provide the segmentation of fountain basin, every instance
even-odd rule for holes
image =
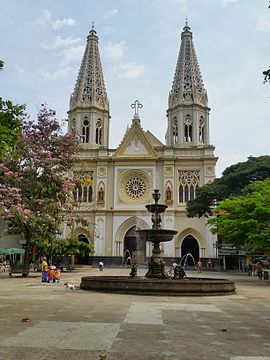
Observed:
[[[174,236],[178,233],[177,232],[176,230],[164,229],[139,229],[141,230],[136,230],[139,236],[147,241],[154,243],[167,242],[172,240],[173,236]]]
[[[235,283],[232,281],[224,279],[198,278],[185,278],[181,280],[167,279],[150,279],[143,277],[139,277],[131,279],[130,277],[120,276],[87,276],[81,278],[80,288],[84,290],[97,291],[113,293],[133,294],[140,295],[150,295],[173,296],[198,296],[221,295],[225,295],[234,294],[236,290]]]

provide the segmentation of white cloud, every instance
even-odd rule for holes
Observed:
[[[38,21],[38,22],[44,26],[50,25],[52,21],[52,15],[49,10],[45,9],[43,9],[40,17]]]
[[[76,24],[77,23],[75,19],[71,18],[65,18],[61,20],[59,19],[58,19],[52,22],[52,27],[54,30],[58,30],[64,26],[71,26]]]
[[[104,31],[104,34],[107,35],[113,34],[115,31],[111,26],[106,26],[103,31]]]
[[[60,36],[56,36],[52,44],[48,44],[47,42],[41,43],[41,47],[45,49],[54,49],[62,47],[68,47],[70,46],[78,43],[81,42],[81,38],[77,38],[71,37],[64,38]]]
[[[62,53],[58,56],[62,56],[62,64],[67,64],[71,62],[81,60],[83,55],[84,47],[83,45],[75,47],[70,47],[63,50]]]
[[[60,69],[52,73],[51,73],[47,71],[39,71],[39,75],[41,75],[44,79],[51,80],[57,80],[66,78],[73,70],[74,69],[70,66],[68,66]]]
[[[238,2],[240,0],[221,0],[221,6],[225,7],[226,6],[230,4]]]
[[[49,26],[51,26],[54,30],[58,30],[64,26],[71,26],[76,24],[77,23],[75,19],[71,18],[68,18],[53,20],[53,17],[50,11],[46,9],[43,9],[40,17],[38,21],[41,24],[46,27]]]
[[[110,17],[114,16],[118,13],[118,9],[115,8],[109,11],[105,14],[105,20],[106,20]]]
[[[138,64],[135,62],[130,62],[128,63],[121,63],[114,68],[114,70],[118,73],[118,77],[121,78],[135,79],[145,74],[145,66],[142,64]]]
[[[123,57],[125,50],[125,42],[123,42],[112,44],[111,42],[107,42],[109,43],[105,46],[105,53],[106,53],[108,57],[115,59],[119,59]]]

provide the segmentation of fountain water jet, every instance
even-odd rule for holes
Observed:
[[[161,257],[160,242],[171,241],[178,232],[175,230],[161,229],[161,214],[165,212],[167,206],[162,204],[158,204],[160,196],[159,190],[154,190],[153,196],[155,203],[150,205],[146,205],[147,210],[152,214],[152,229],[148,229],[136,230],[140,240],[152,242],[153,246],[152,255],[148,264],[148,270],[145,277],[130,276],[87,276],[81,278],[80,288],[84,290],[91,290],[116,293],[120,293],[144,295],[157,295],[190,296],[213,295],[222,295],[235,293],[235,286],[234,282],[224,279],[200,278],[170,278],[165,271],[165,264]]]

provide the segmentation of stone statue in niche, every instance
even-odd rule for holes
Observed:
[[[105,192],[103,188],[103,186],[101,186],[98,191],[98,196],[97,200],[99,203],[103,203],[104,202],[104,198]]]
[[[165,203],[172,203],[172,191],[170,187],[171,186],[168,186],[165,193]]]

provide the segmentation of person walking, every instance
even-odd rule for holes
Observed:
[[[199,273],[201,273],[202,267],[202,263],[201,259],[199,259],[197,264],[198,272]]]
[[[207,268],[210,269],[212,268],[212,262],[210,258],[209,258],[207,262]]]
[[[43,260],[41,264],[42,278],[42,282],[47,282],[47,277],[48,265],[46,257],[43,257]]]
[[[263,266],[261,262],[258,262],[256,267],[257,271],[257,273],[259,280],[262,280],[262,276]]]

